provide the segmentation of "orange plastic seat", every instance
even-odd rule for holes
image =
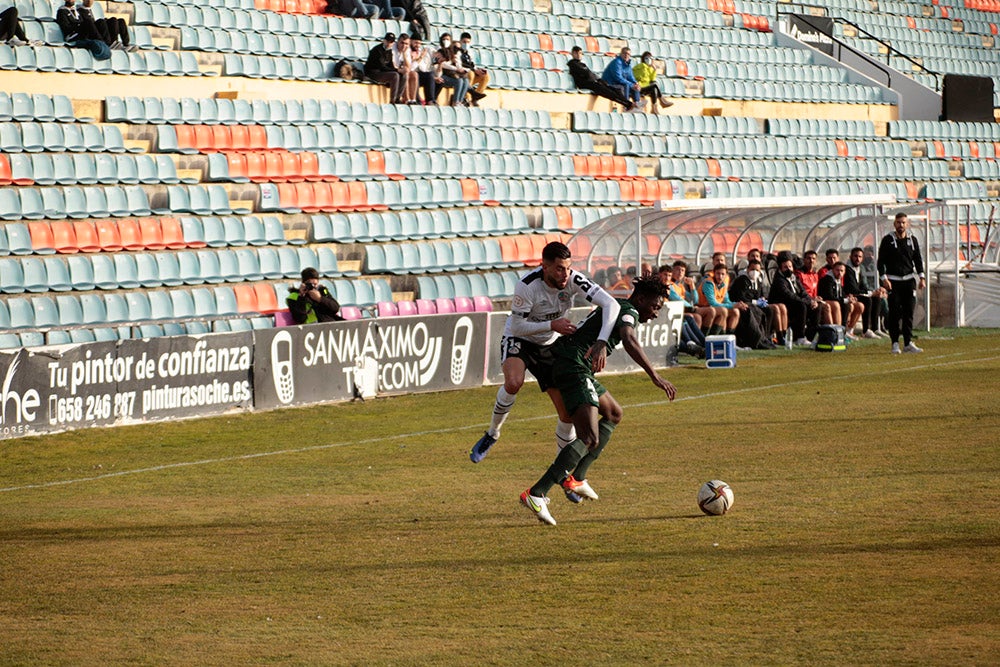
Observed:
[[[120,251],[124,248],[121,237],[117,221],[109,219],[95,221],[95,227],[99,245],[102,250],[110,252]]]
[[[163,240],[162,227],[161,229],[159,218],[142,218],[137,221],[143,245],[147,250],[163,250],[166,246]]]
[[[279,305],[275,291],[269,283],[255,283],[253,287],[256,297],[257,306],[258,312],[265,313],[272,313],[283,309],[284,305]]]
[[[90,220],[75,220],[73,223],[77,246],[79,250],[86,253],[97,252],[101,250],[101,245],[94,222]]]
[[[478,202],[480,199],[480,187],[478,181],[473,178],[462,178],[460,181],[462,189],[463,201],[468,202]]]
[[[258,312],[257,295],[252,285],[246,284],[238,284],[233,286],[233,289],[236,299],[238,313],[253,313]]]
[[[28,221],[27,224],[31,241],[32,248],[35,253],[43,254],[55,252],[55,239],[51,227],[47,221]]]
[[[122,246],[127,250],[140,250],[145,248],[140,227],[138,221],[133,218],[125,218],[118,221],[118,228],[120,235]]]
[[[180,249],[188,247],[183,235],[183,231],[179,219],[172,217],[167,216],[158,218],[162,234],[162,240],[166,248],[173,249]]]
[[[8,158],[5,154],[0,154],[0,185],[9,185],[13,183],[13,176],[11,166]]]

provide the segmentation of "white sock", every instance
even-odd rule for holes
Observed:
[[[498,390],[492,418],[491,424],[488,430],[489,435],[495,438],[499,438],[500,430],[510,411],[516,399],[516,394],[509,394],[502,384]]]
[[[555,431],[556,435],[556,440],[558,449],[561,450],[567,445],[576,440],[576,433],[574,424],[560,421],[557,421],[557,426]]]

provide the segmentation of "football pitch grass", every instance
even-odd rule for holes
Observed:
[[[890,355],[884,341],[856,343],[844,354],[820,354],[805,350],[741,354],[737,369],[709,371],[693,363],[661,373],[679,388],[672,405],[642,375],[604,376],[606,386],[625,408],[625,418],[589,477],[601,500],[576,506],[553,494],[550,508],[560,525],[543,527],[517,500],[539,476],[555,456],[552,407],[533,385],[526,385],[496,447],[482,463],[473,466],[466,455],[489,419],[495,387],[115,429],[98,429],[1,442],[0,663],[16,665],[416,665],[861,664],[995,665],[1000,646],[1000,332],[939,330],[920,338],[924,355]],[[736,504],[726,517],[702,517],[694,499],[700,484],[715,477],[731,484]]]

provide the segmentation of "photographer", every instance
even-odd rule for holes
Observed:
[[[343,321],[343,317],[339,315],[340,305],[332,296],[327,288],[319,283],[319,272],[314,268],[310,267],[302,270],[302,284],[297,288],[292,288],[286,302],[293,319],[298,324],[306,324],[318,322]]]

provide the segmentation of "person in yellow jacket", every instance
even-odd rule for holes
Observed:
[[[653,58],[651,53],[647,51],[642,54],[640,62],[633,67],[633,75],[640,87],[640,94],[650,98],[651,103],[650,107],[651,113],[658,114],[658,105],[663,108],[668,108],[674,104],[664,98],[656,82],[657,77],[657,73],[653,66]]]

